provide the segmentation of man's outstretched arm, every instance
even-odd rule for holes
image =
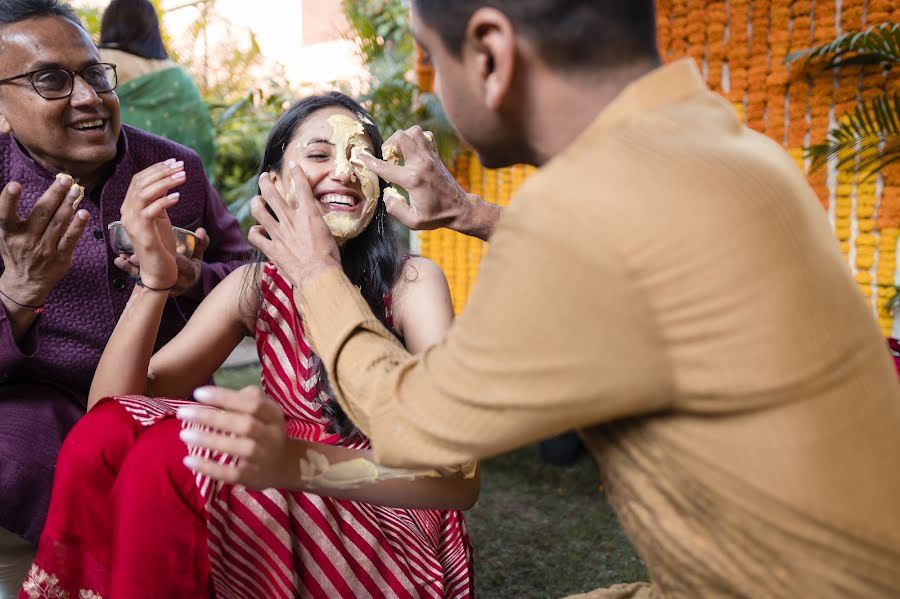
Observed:
[[[621,259],[598,242],[591,244],[589,254],[580,253],[563,222],[567,214],[543,199],[537,203],[520,196],[496,233],[469,304],[444,341],[421,356],[411,356],[379,323],[363,299],[338,267],[318,272],[298,293],[308,339],[326,367],[339,403],[371,440],[377,459],[388,465],[410,467],[452,465],[502,452],[568,430],[660,408],[671,400],[670,372],[650,309],[624,269]]]

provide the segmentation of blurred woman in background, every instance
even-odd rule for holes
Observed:
[[[195,84],[187,72],[171,60],[163,42],[156,10],[150,0],[112,0],[104,12],[101,24],[100,52],[103,60],[116,65],[118,77],[117,93],[121,104],[121,117],[123,122],[169,139],[195,150],[203,162],[206,173],[210,174],[215,153],[213,126],[208,109]]]

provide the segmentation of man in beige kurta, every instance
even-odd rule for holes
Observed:
[[[326,248],[327,230],[311,217],[290,264],[278,265],[291,275],[310,342],[325,364],[340,404],[371,440],[378,460],[390,466],[444,466],[499,453],[577,427],[598,459],[610,499],[651,576],[653,588],[627,587],[595,594],[601,596],[888,597],[900,597],[900,386],[872,314],[853,282],[821,208],[800,172],[778,144],[742,126],[728,102],[708,91],[694,63],[682,61],[632,77],[568,144],[535,162],[543,167],[519,192],[490,237],[491,244],[469,303],[443,343],[418,357],[410,356],[384,329]],[[464,86],[463,72],[475,79],[472,110],[515,116],[503,101],[493,102],[507,72],[524,80],[513,86],[541,119],[552,78],[516,27],[503,28],[504,9],[473,13],[459,59],[444,47],[423,0],[414,1],[413,22],[418,38],[431,51],[438,73],[438,90],[462,134],[480,134],[455,106],[450,80]],[[463,231],[490,231],[493,212],[483,205],[459,206],[469,220]],[[408,179],[414,206],[392,208],[399,215],[428,209],[414,197],[422,177]],[[536,149],[550,130],[521,132]],[[403,172],[366,160],[386,176]],[[589,84],[572,77],[574,92],[587,91]],[[407,144],[407,167],[418,165]],[[513,50],[501,44],[512,35]]]

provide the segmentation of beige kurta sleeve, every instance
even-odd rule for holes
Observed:
[[[370,437],[378,460],[390,466],[448,466],[496,454],[568,430],[660,408],[670,400],[671,376],[651,310],[623,267],[623,262],[600,239],[586,239],[571,227],[572,217],[563,198],[546,197],[541,185],[528,185],[532,192],[521,194],[505,215],[494,236],[476,287],[465,310],[444,341],[419,357],[411,356],[377,321],[360,295],[340,271],[330,270],[305,286],[299,298],[307,336],[326,366],[336,397],[352,420]]]

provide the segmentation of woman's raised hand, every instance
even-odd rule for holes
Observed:
[[[263,252],[298,289],[324,270],[333,267],[341,268],[340,255],[332,234],[322,217],[305,173],[299,165],[289,163],[289,175],[294,181],[289,186],[291,195],[290,204],[279,192],[266,172],[260,176],[259,183],[261,194],[252,200],[251,212],[260,224],[251,228],[248,237],[251,243]],[[271,208],[274,215],[266,208]]]
[[[146,287],[157,289],[169,289],[176,283],[178,276],[175,250],[176,242],[166,210],[178,202],[180,193],[169,193],[172,189],[183,184],[186,178],[183,162],[170,159],[143,170],[133,177],[121,209],[122,222],[134,248],[134,252],[140,265],[140,279]]]

